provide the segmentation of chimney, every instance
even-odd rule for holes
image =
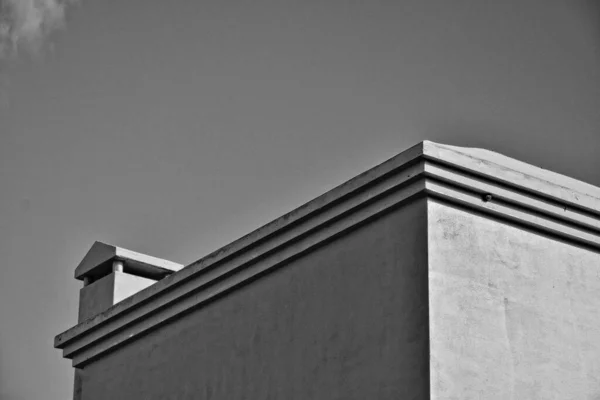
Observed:
[[[80,323],[106,310],[115,304],[153,284],[157,281],[182,268],[183,265],[166,260],[153,257],[100,242],[95,242],[75,270],[75,278],[84,282],[84,287],[80,290],[78,323]]]

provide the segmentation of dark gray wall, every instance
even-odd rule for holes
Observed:
[[[294,261],[282,268],[242,288],[157,330],[86,366],[83,372],[83,400],[112,399],[284,399],[288,400],[327,399],[429,399],[428,324],[426,206],[424,200],[416,200]]]

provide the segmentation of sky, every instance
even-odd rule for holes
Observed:
[[[73,372],[70,365],[52,345],[54,336],[76,324],[80,282],[73,279],[73,271],[95,239],[187,265],[424,139],[461,146],[486,148],[600,186],[600,3],[595,0],[452,0],[328,1],[118,0],[93,1],[7,0],[12,3],[39,1],[47,6],[66,6],[45,26],[41,17],[16,39],[0,35],[0,91],[0,400],[71,400]],[[21,46],[17,54],[8,54],[6,46]]]

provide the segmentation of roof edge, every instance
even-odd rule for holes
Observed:
[[[600,200],[594,196],[598,189],[590,185],[592,194],[581,193],[584,183],[549,171],[542,174],[535,170],[531,174],[517,162],[513,164],[504,162],[509,157],[501,156],[482,160],[485,150],[460,148],[424,141],[226,246],[193,263],[94,317],[56,336],[54,346],[63,349],[63,356],[73,359],[74,366],[81,366],[121,343],[130,340],[192,307],[205,300],[202,295],[185,296],[192,292],[201,293],[204,287],[224,276],[231,276],[217,285],[228,291],[249,273],[237,274],[251,263],[253,268],[270,268],[280,264],[290,257],[288,244],[292,241],[306,241],[306,245],[297,251],[302,252],[335,235],[396,205],[422,195],[438,198],[527,225],[580,243],[600,249]],[[482,200],[481,196],[490,193],[494,201]],[[554,176],[559,177],[555,183],[551,181]],[[349,215],[353,218],[338,218]]]
[[[426,158],[467,171],[473,174],[506,184],[537,195],[565,203],[571,206],[578,207],[600,215],[600,187],[539,167],[509,157],[486,149],[462,147],[441,144],[428,141],[423,141],[423,154]]]

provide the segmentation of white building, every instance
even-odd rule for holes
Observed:
[[[600,399],[600,188],[484,150],[460,148],[425,141],[187,267],[96,242],[76,271],[76,278],[86,282],[80,296],[80,323],[56,337],[55,344],[76,368],[75,398],[84,400],[117,399],[283,399],[288,400],[331,399]]]

